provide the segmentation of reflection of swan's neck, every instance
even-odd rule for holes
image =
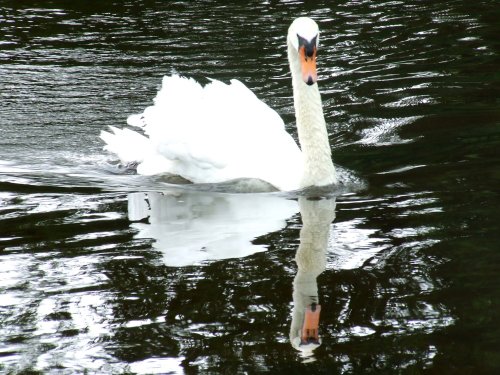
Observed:
[[[307,310],[311,310],[312,306],[319,303],[317,280],[318,275],[326,269],[326,254],[330,232],[330,226],[335,217],[335,199],[311,200],[301,195],[299,202],[303,225],[300,234],[300,244],[295,257],[298,269],[293,284],[293,299],[294,305],[290,330],[290,341],[293,347],[310,355],[314,349],[320,345],[319,334],[316,341],[308,344],[301,339],[305,325]],[[318,328],[316,323],[316,333]]]
[[[335,218],[335,198],[316,200],[312,200],[306,197],[299,197],[299,203],[303,226],[300,232],[300,243],[296,255],[296,259],[298,270],[296,280],[307,280],[307,282],[316,281],[317,276],[324,271],[326,264],[326,251],[330,234],[330,228],[331,224]]]
[[[317,83],[309,86],[302,80],[301,69],[297,51],[289,42],[288,45],[288,57],[292,76],[292,80],[296,118],[299,139],[304,159],[304,170],[301,182],[301,187],[330,185],[337,182],[336,174],[331,157],[331,153],[322,106],[321,98]]]

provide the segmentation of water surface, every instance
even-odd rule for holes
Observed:
[[[142,0],[93,4],[26,1],[0,7],[0,372],[11,373],[286,373],[497,373],[500,369],[498,206],[500,128],[499,83],[499,9],[495,1],[388,1],[382,2],[356,1],[303,3],[290,1],[225,5],[215,2],[167,2]],[[169,185],[161,179],[118,173],[113,157],[104,152],[97,134],[109,125],[125,126],[127,116],[150,105],[164,75],[176,72],[201,80],[238,78],[283,117],[291,134],[296,135],[285,45],[286,28],[298,14],[314,16],[322,30],[318,60],[321,88],[333,156],[345,183],[365,184],[319,201],[280,194],[229,194]],[[313,303],[321,306],[318,344],[306,346],[296,344],[305,311]]]

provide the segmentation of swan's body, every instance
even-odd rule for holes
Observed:
[[[284,123],[277,113],[260,100],[239,81],[233,79],[229,85],[214,80],[204,87],[193,80],[176,76],[164,77],[162,89],[158,93],[153,104],[140,115],[129,116],[128,125],[142,127],[146,136],[132,130],[112,128],[113,133],[102,132],[101,137],[106,143],[106,149],[117,154],[124,163],[138,163],[137,173],[148,175],[168,173],[181,176],[195,183],[217,183],[243,178],[264,180],[280,190],[292,190],[312,186],[323,186],[337,183],[324,119],[320,95],[316,81],[315,65],[318,30],[316,23],[308,18],[297,18],[290,27],[288,34],[288,54],[292,78],[298,133],[302,151],[285,129]]]

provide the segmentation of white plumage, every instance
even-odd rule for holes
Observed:
[[[137,173],[148,175],[167,173],[181,176],[195,183],[218,183],[243,178],[264,180],[280,190],[291,190],[313,185],[328,185],[336,182],[335,171],[333,167],[317,84],[307,83],[296,77],[301,76],[299,51],[301,47],[297,39],[301,32],[308,37],[315,50],[318,32],[316,23],[308,18],[298,18],[290,28],[288,38],[289,57],[293,81],[296,112],[299,136],[304,138],[303,153],[285,129],[283,121],[277,113],[258,98],[240,81],[232,79],[228,85],[214,79],[204,87],[192,79],[175,75],[163,78],[162,87],[154,100],[154,105],[146,108],[142,114],[129,116],[128,125],[142,128],[144,135],[131,130],[112,128],[112,133],[103,131],[100,136],[106,143],[105,149],[116,154],[125,163],[137,162]]]

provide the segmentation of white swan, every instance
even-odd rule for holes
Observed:
[[[137,172],[146,175],[168,173],[181,176],[194,183],[217,183],[243,178],[264,180],[280,190],[292,190],[313,186],[323,186],[335,184],[337,180],[324,119],[321,99],[317,83],[316,54],[319,38],[318,25],[310,18],[302,17],[293,21],[288,31],[287,40],[299,140],[302,151],[286,131],[282,120],[277,113],[260,100],[243,84],[237,80],[231,80],[229,86],[216,80],[203,87],[192,79],[176,76],[164,77],[161,88],[154,100],[154,105],[147,108],[142,114],[129,116],[128,125],[142,127],[146,137],[132,130],[112,128],[112,133],[101,131],[101,138],[106,142],[105,149],[114,153],[125,163],[138,163]]]

